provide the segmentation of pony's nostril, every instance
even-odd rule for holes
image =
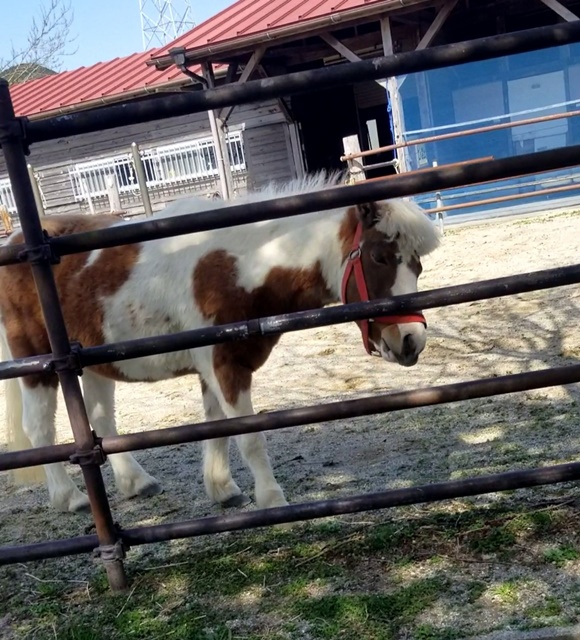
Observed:
[[[403,338],[402,351],[402,356],[409,356],[415,352],[415,343],[412,334],[408,334]]]

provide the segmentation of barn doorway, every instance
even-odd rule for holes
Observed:
[[[339,160],[343,153],[342,138],[359,133],[357,110],[352,86],[348,86],[322,90],[292,97],[291,104],[293,114],[300,126],[306,164],[308,172],[314,172],[320,170],[345,170],[345,164]]]
[[[292,97],[291,105],[293,114],[300,127],[306,165],[309,172],[321,170],[345,170],[347,165],[339,160],[343,153],[343,137],[358,135],[361,151],[392,144],[392,135],[387,107],[386,92],[375,82],[369,82],[312,92]],[[370,156],[363,161],[365,165],[381,163],[393,159],[393,151]],[[393,174],[395,170],[391,167],[382,167],[367,172],[367,178]]]

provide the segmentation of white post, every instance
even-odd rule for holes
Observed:
[[[110,206],[110,213],[117,213],[122,211],[120,196],[116,179],[114,175],[108,174],[105,179],[106,181],[106,188]]]
[[[45,215],[44,205],[41,192],[40,187],[37,176],[31,164],[27,164],[27,168],[33,191],[35,201],[38,212],[40,216]]]
[[[81,181],[82,188],[84,193],[84,197],[88,200],[87,201],[89,208],[89,210],[91,214],[95,214],[96,213],[93,201],[92,200],[87,182],[85,178],[82,178]]]
[[[366,178],[363,166],[359,158],[347,160],[348,172],[348,183],[352,183],[365,180]],[[344,156],[359,153],[361,150],[358,135],[352,135],[343,138]]]

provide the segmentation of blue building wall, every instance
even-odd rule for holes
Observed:
[[[405,122],[405,139],[410,140],[551,114],[580,110],[580,44],[575,44],[410,75],[403,80],[398,78]],[[407,149],[411,170],[431,166],[436,162],[440,165],[492,156],[496,159],[580,143],[580,117],[571,117],[551,121],[412,146]],[[530,194],[530,198],[449,211],[447,215],[473,213],[538,201],[554,202],[563,197],[580,197],[580,183],[577,190],[533,196],[540,189],[574,184],[580,177],[580,168],[567,170],[445,191],[441,193],[445,205],[461,204],[480,199],[519,193]],[[435,194],[417,195],[417,201],[427,208],[435,207]]]

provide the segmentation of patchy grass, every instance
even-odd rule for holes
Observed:
[[[571,541],[575,539],[579,517],[570,504],[530,509],[529,505],[476,509],[454,503],[454,509],[407,509],[398,520],[386,520],[376,513],[358,524],[354,518],[299,525],[289,530],[262,530],[167,545],[149,557],[147,549],[139,561],[129,559],[131,591],[120,595],[110,594],[101,571],[95,568],[85,581],[74,577],[87,570],[79,559],[62,563],[61,579],[56,579],[54,562],[5,568],[1,573],[0,636],[13,639],[94,640],[104,638],[199,640],[253,639],[278,640],[297,638],[371,640],[455,640],[496,628],[501,621],[515,628],[529,628],[576,620],[580,612],[578,590],[559,590],[557,577],[550,583],[550,571],[556,576],[562,566],[579,568],[579,555]],[[495,568],[504,562],[509,553],[511,577],[497,581]],[[441,624],[441,612],[448,611],[453,624]]]

